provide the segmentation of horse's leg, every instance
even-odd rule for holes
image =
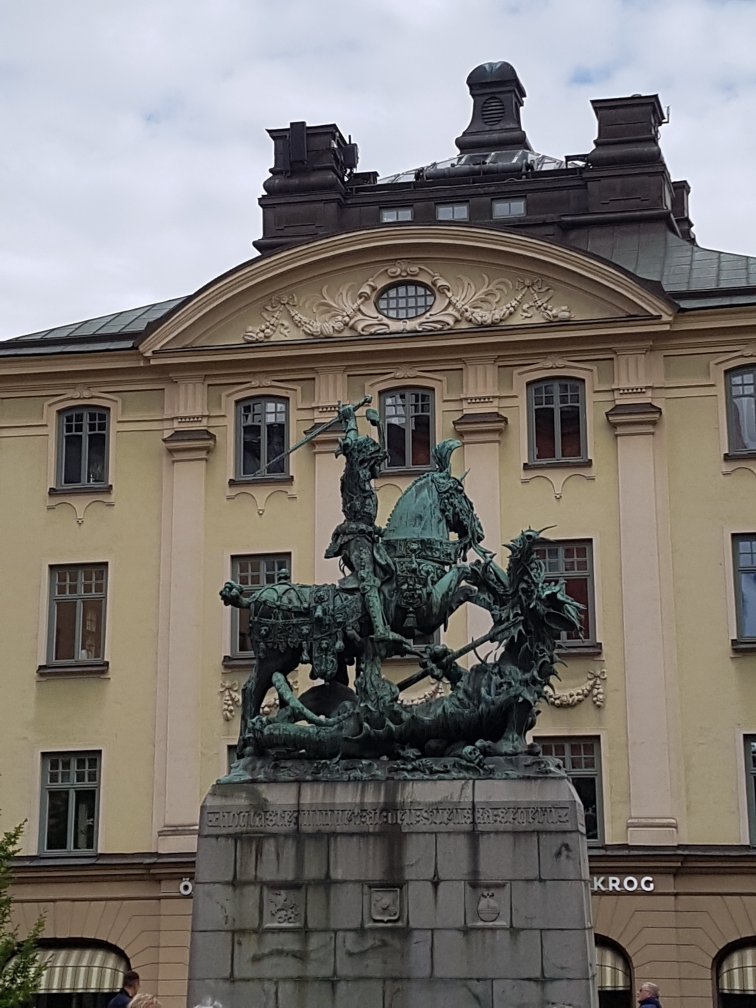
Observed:
[[[240,733],[237,748],[237,758],[243,758],[247,745],[247,735],[250,723],[260,713],[263,701],[271,685],[273,673],[277,670],[275,661],[267,656],[256,660],[255,666],[243,686],[241,693],[240,724]]]

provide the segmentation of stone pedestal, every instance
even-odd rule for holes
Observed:
[[[189,1006],[218,1001],[225,1008],[520,1008],[594,1008],[597,1004],[587,859],[582,810],[571,784],[561,777],[523,779],[310,781],[215,785],[201,811],[190,961]]]

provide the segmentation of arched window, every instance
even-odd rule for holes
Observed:
[[[530,464],[578,461],[587,461],[587,447],[585,401],[585,384],[583,380],[569,377],[562,377],[553,379],[537,381],[528,385],[528,451]]]
[[[756,1002],[756,938],[750,938],[747,943],[741,943],[723,954],[717,968],[718,1008],[751,1008]]]
[[[282,457],[288,447],[289,405],[287,398],[273,396],[262,396],[239,401],[236,405],[236,461],[235,472],[236,478],[258,478],[282,476],[288,474],[288,457]]]
[[[380,399],[380,410],[386,433],[386,445],[389,456],[386,469],[430,468],[434,423],[432,390],[420,388],[401,388],[382,392]]]
[[[623,949],[616,943],[596,935],[597,984],[600,1008],[634,1008],[635,1002],[633,995],[630,963]]]
[[[108,483],[108,447],[110,412],[105,406],[67,408],[58,413],[58,435],[56,477],[57,488],[72,487],[105,487]]]
[[[725,376],[726,382],[728,429],[728,454],[737,454],[756,453],[756,366],[746,366],[728,371]]]

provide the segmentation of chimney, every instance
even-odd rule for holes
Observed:
[[[456,140],[457,149],[463,154],[510,150],[532,150],[520,122],[520,110],[526,93],[513,67],[504,61],[479,65],[469,75],[466,82],[473,100],[473,110],[470,124]]]

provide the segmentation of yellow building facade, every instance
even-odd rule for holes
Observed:
[[[3,489],[2,551],[8,576],[1,583],[7,728],[0,738],[2,824],[27,820],[24,855],[16,866],[16,911],[23,926],[44,912],[50,968],[40,1008],[100,1008],[130,966],[168,1008],[184,1005],[198,808],[207,789],[225,770],[238,733],[239,690],[252,659],[235,615],[221,605],[217,590],[230,576],[252,589],[288,568],[296,582],[338,581],[338,564],[322,555],[340,516],[337,432],[327,431],[280,463],[275,456],[334,415],[337,404],[370,395],[386,422],[391,460],[377,483],[382,521],[408,483],[429,465],[429,445],[448,436],[462,441],[457,464],[484,525],[487,546],[505,563],[505,544],[524,527],[551,528],[543,563],[586,606],[582,638],[563,641],[564,665],[533,738],[564,762],[587,808],[603,1005],[630,1005],[638,982],[658,982],[665,1008],[741,1005],[756,994],[756,595],[756,362],[756,260],[719,260],[715,279],[693,261],[685,294],[596,250],[590,234],[581,248],[544,233],[547,211],[529,229],[453,216],[424,221],[416,193],[412,218],[382,215],[400,208],[387,184],[354,180],[345,199],[364,206],[358,224],[279,240],[270,186],[262,254],[183,299],[10,341],[0,348],[0,470]],[[535,170],[484,198],[533,201],[547,184]],[[485,613],[457,613],[443,639],[459,647],[485,630]],[[554,172],[568,184],[612,171],[598,160]],[[511,96],[511,78],[488,73],[484,97]],[[691,247],[669,198],[664,228]],[[400,680],[412,669],[396,660],[390,674]],[[435,207],[461,205],[444,190]]]

